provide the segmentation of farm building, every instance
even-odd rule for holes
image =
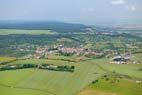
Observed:
[[[120,55],[118,56],[113,57],[111,62],[109,63],[120,64],[129,64],[127,63],[131,60],[131,56],[129,55],[123,55],[125,56]]]

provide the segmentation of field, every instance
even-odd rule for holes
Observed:
[[[100,60],[95,60],[95,61],[99,66],[104,67],[104,70],[108,72],[117,72],[119,74],[127,75],[133,78],[138,78],[142,79],[142,72],[139,71],[140,68],[142,68],[142,65],[140,64],[134,65],[136,64],[124,64],[120,65],[114,64],[109,64],[109,61],[105,59],[98,59]]]
[[[0,77],[1,77],[0,81],[1,85],[0,89],[1,94],[5,95],[9,94],[14,95],[19,95],[20,92],[20,95],[37,95],[41,94],[52,95],[51,93],[47,93],[49,92],[56,93],[53,95],[75,95],[77,92],[78,91],[87,85],[94,79],[100,76],[103,71],[101,71],[99,68],[88,63],[89,64],[82,63],[78,63],[74,66],[76,66],[76,69],[74,73],[62,72],[54,72],[43,70],[33,70],[31,69],[15,71],[10,71],[0,72]],[[53,63],[57,64],[58,62],[49,60],[43,62],[49,63]],[[100,73],[101,74],[96,76],[92,74],[96,71],[98,72],[100,70]],[[59,64],[67,64],[66,62],[60,61],[59,62]],[[32,63],[36,61],[37,62],[36,60],[31,60],[33,61],[28,61]],[[6,87],[2,86],[4,85],[11,86],[9,87],[4,86]],[[26,89],[21,89],[24,87]],[[8,92],[6,91],[7,89],[8,91]],[[40,90],[37,90],[38,89]]]
[[[0,63],[6,63],[11,62],[16,60],[16,58],[14,57],[0,57]]]
[[[137,84],[133,81],[128,80],[124,80],[120,79],[116,81],[118,82],[114,83],[111,83],[112,80],[115,80],[110,78],[108,79],[110,80],[100,79],[97,83],[89,85],[88,88],[82,90],[79,94],[80,95],[141,95],[142,91],[141,88],[142,90],[142,84]]]
[[[30,63],[34,64],[45,63],[53,64],[68,65],[74,65],[75,67],[75,72],[62,72],[52,71],[33,69],[16,70],[6,71],[1,71],[0,74],[0,94],[5,95],[78,95],[76,94],[82,90],[82,89],[86,87],[94,80],[99,79],[102,75],[106,74],[115,69],[116,72],[119,73],[123,74],[123,72],[126,71],[124,74],[132,77],[136,77],[142,79],[142,74],[141,72],[137,70],[141,65],[132,65],[134,66],[128,65],[119,65],[121,66],[115,65],[106,64],[103,62],[106,62],[106,59],[99,60],[99,59],[85,61],[81,61],[74,63],[68,63],[68,61],[59,60],[43,59],[31,59],[27,60],[19,60],[12,63],[13,64],[21,64]],[[112,94],[108,94],[106,95],[110,95]],[[124,68],[124,71],[121,71],[123,70]]]
[[[57,33],[49,30],[25,30],[11,29],[0,29],[0,35],[4,35],[15,34],[27,34],[34,35],[45,34],[52,35]]]
[[[86,87],[79,92],[78,95],[141,95],[142,91],[142,84],[137,84],[136,81],[142,80],[142,72],[138,70],[141,68],[142,68],[142,65],[140,64],[134,65],[136,64],[124,64],[120,65],[114,64],[109,64],[109,61],[106,59],[98,59],[93,61],[97,64],[94,64],[98,66],[104,71],[106,71],[106,76],[110,75],[112,76],[110,76],[106,78],[102,78],[102,77],[97,80],[99,81],[95,83],[91,83]],[[140,54],[136,54],[135,57],[136,59],[140,60],[140,59],[142,55]],[[115,75],[111,75],[113,73],[115,73]],[[117,78],[116,76],[117,74]],[[119,75],[119,79],[118,77]],[[122,77],[123,75],[123,79]]]
[[[114,53],[117,51],[118,53],[131,52],[134,56],[134,60],[142,62],[141,58],[142,58],[141,50],[142,44],[142,39],[134,35],[127,34],[123,34],[119,36],[96,35],[95,33],[91,34],[86,34],[77,32],[75,33],[65,33],[66,29],[63,33],[57,33],[50,30],[31,30],[9,29],[0,29],[0,56],[14,56],[12,57],[0,57],[0,63],[5,63],[0,65],[0,67],[8,64],[46,64],[64,65],[75,66],[75,71],[73,72],[57,71],[53,71],[37,69],[20,69],[14,70],[0,71],[0,95],[140,95],[141,93],[142,85],[138,85],[135,81],[142,81],[142,64],[123,64],[119,65],[115,64],[109,64],[110,60],[105,57],[99,58],[88,57],[84,57],[84,55],[77,55],[67,56],[63,55],[58,52],[54,52],[54,49],[59,46],[68,47],[74,47],[87,48],[92,51],[96,51],[99,53],[107,53],[107,50]],[[37,49],[38,48],[47,48],[55,53],[49,54],[45,57],[41,57],[44,59],[34,59],[33,56],[28,59],[21,59],[24,57],[30,55],[34,55]],[[102,76],[111,74],[113,73],[124,77],[120,82],[114,85],[110,84],[102,78]],[[138,48],[135,49],[127,47],[126,44],[128,44]],[[99,80],[99,82],[95,84],[91,84],[95,80]],[[41,35],[45,33],[47,35]],[[111,76],[110,79],[114,79]],[[131,91],[127,90],[131,88]]]

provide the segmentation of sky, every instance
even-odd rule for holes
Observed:
[[[123,23],[137,23],[142,22],[142,0],[0,0],[0,20],[32,20],[41,21],[39,20],[46,21],[59,21],[75,23],[89,24],[91,25],[95,24]]]

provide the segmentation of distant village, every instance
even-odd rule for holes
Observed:
[[[81,47],[65,47],[62,45],[58,45],[60,46],[55,46],[51,48],[52,47],[45,47],[47,46],[41,47],[37,47],[34,52],[33,54],[30,54],[26,56],[24,56],[25,59],[36,58],[34,59],[48,58],[49,55],[53,54],[57,55],[70,56],[83,56],[91,58],[101,58],[103,57],[109,59],[109,64],[141,64],[142,62],[139,60],[134,60],[134,56],[130,53],[121,54],[117,53],[117,51],[114,52],[113,50],[105,50],[101,52],[99,52],[92,50]]]
[[[34,55],[32,56],[35,58],[39,59],[43,57],[46,57],[50,54],[55,54],[67,56],[72,56],[70,55],[79,56],[83,56],[81,55],[88,56],[95,56],[100,57],[104,55],[104,53],[96,52],[97,51],[92,51],[88,49],[74,47],[68,48],[70,47],[63,47],[61,44],[60,46],[52,48],[37,48],[37,50],[36,50]]]
[[[12,46],[12,49],[14,49],[18,51],[24,52],[28,52],[30,53],[22,58],[26,59],[35,58],[35,59],[48,58],[48,56],[52,54],[55,55],[72,56],[84,56],[90,58],[105,58],[109,59],[109,63],[112,64],[142,64],[142,61],[140,60],[134,60],[134,56],[135,57],[132,53],[128,52],[122,53],[120,54],[117,50],[105,49],[101,51],[93,50],[88,48],[84,48],[83,45],[78,47],[67,47],[63,45],[57,45],[53,46],[45,45],[41,46],[43,45],[25,44],[24,45],[14,46],[16,45]],[[121,35],[121,33],[115,32],[108,32],[104,31],[106,32],[95,32],[96,35],[101,35],[112,36],[116,36]],[[134,43],[128,43],[123,46],[127,48],[127,49],[131,49],[136,51],[136,53],[138,49],[139,51],[139,46]],[[90,29],[89,28],[90,33],[92,33]]]

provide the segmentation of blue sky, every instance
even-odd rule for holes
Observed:
[[[142,0],[0,0],[0,20],[45,20],[60,21],[78,23],[90,24],[103,23],[118,23],[123,22],[132,23],[136,23],[142,21]]]

